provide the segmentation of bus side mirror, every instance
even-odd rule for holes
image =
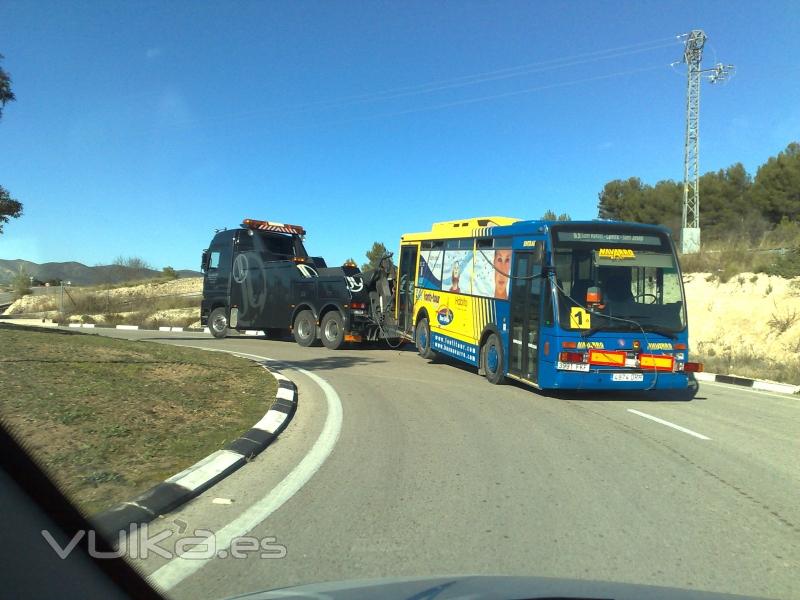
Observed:
[[[208,268],[209,254],[208,250],[204,250],[202,254],[201,265],[201,270],[202,272],[206,272]]]

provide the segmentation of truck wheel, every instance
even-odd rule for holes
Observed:
[[[321,322],[321,339],[323,344],[328,348],[334,350],[340,348],[344,340],[344,323],[341,315],[337,310],[333,310],[325,314]]]
[[[211,312],[208,319],[208,326],[211,333],[215,338],[223,338],[227,336],[228,322],[226,314],[226,309],[223,307],[218,307]]]
[[[434,359],[438,354],[431,349],[431,333],[428,320],[427,318],[422,318],[417,323],[415,335],[415,341],[419,355],[425,359]]]
[[[503,349],[499,337],[494,333],[489,336],[481,350],[481,354],[485,375],[488,381],[493,384],[502,384],[505,378],[504,371],[504,360]]]
[[[312,345],[316,340],[316,323],[313,314],[310,310],[302,310],[295,318],[293,330],[293,336],[295,340],[300,346],[307,347]]]

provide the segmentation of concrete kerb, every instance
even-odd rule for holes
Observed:
[[[295,384],[281,373],[270,371],[277,380],[278,385],[274,403],[261,419],[248,430],[226,447],[211,454],[184,470],[129,501],[120,504],[95,516],[91,520],[98,532],[112,542],[117,540],[120,531],[130,531],[131,526],[148,522],[159,516],[169,512],[200,494],[238,469],[269,446],[286,427],[294,414],[297,404],[297,389]],[[264,361],[256,361],[268,370]]]
[[[702,373],[695,373],[695,378],[699,381],[715,382],[735,385],[765,391],[787,394],[797,394],[800,390],[800,385],[794,385],[755,379],[731,375],[727,375],[701,372]]]

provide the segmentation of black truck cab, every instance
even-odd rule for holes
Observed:
[[[201,320],[215,337],[224,337],[228,329],[273,331],[290,330],[298,344],[308,346],[320,339],[325,346],[336,350],[346,341],[360,341],[371,335],[371,320],[368,315],[369,297],[359,270],[354,266],[329,268],[321,257],[309,257],[303,243],[305,231],[301,226],[245,219],[240,228],[217,232],[207,250],[203,251],[202,268],[204,275]]]

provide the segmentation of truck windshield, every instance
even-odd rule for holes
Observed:
[[[606,231],[572,231],[559,229],[554,232],[554,259],[558,290],[559,319],[562,327],[569,330],[637,330],[642,329],[670,334],[684,329],[686,322],[683,292],[678,264],[668,237],[664,233],[617,229]]]
[[[251,252],[256,251],[265,262],[285,260],[297,257],[307,258],[307,254],[302,241],[299,237],[279,234],[258,232],[254,235],[248,234],[239,235],[239,252]]]

